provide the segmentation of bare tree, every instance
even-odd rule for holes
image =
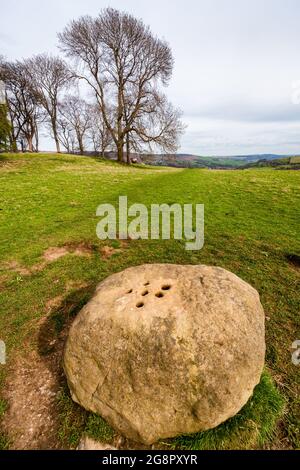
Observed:
[[[70,85],[74,76],[63,60],[58,57],[52,56],[45,54],[41,54],[25,61],[27,72],[30,77],[32,91],[38,101],[47,113],[56,146],[57,152],[60,153],[60,143],[58,135],[57,123],[58,117],[58,107],[60,96],[64,89]]]
[[[60,142],[69,154],[70,153],[75,153],[76,149],[76,141],[77,141],[75,132],[73,127],[70,123],[64,116],[60,114],[58,118],[57,123],[58,138]]]
[[[99,153],[103,158],[105,155],[105,153],[112,144],[112,139],[111,134],[107,128],[104,122],[103,117],[98,105],[91,106],[90,114],[91,118],[90,126],[88,132],[88,136],[91,143],[92,143],[94,152]]]
[[[165,152],[175,152],[179,145],[179,139],[184,131],[185,127],[181,121],[181,111],[174,107],[167,99],[165,95],[155,92],[149,100],[148,104],[143,113],[139,114],[132,126],[131,131],[132,138],[135,146],[139,145],[148,150],[153,151],[160,147]]]
[[[61,48],[68,56],[77,59],[81,67],[76,75],[87,82],[93,89],[105,124],[117,149],[118,160],[123,162],[124,146],[125,142],[130,146],[130,138],[126,135],[139,131],[143,135],[141,127],[141,117],[144,113],[148,113],[149,101],[152,102],[155,89],[161,84],[166,85],[171,76],[173,64],[171,49],[166,42],[155,37],[147,26],[140,20],[111,8],[107,8],[95,19],[85,16],[76,21],[72,21],[59,36]],[[146,142],[150,137],[142,136]],[[157,145],[161,144],[157,138]]]
[[[5,92],[9,115],[11,123],[10,142],[11,150],[17,151],[17,144],[19,143],[23,151],[28,149],[30,152],[38,150],[38,125],[42,120],[42,113],[36,97],[31,88],[31,80],[27,70],[26,64],[22,61],[11,62],[3,61],[0,65],[0,76],[5,84]]]
[[[73,129],[77,139],[78,147],[80,154],[84,154],[85,141],[87,134],[91,124],[91,106],[84,100],[78,96],[72,95],[67,95],[64,100],[60,105],[60,112],[69,125],[70,129]]]

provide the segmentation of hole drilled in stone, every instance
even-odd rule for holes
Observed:
[[[127,295],[128,294],[133,292],[133,289],[131,289],[127,291]]]
[[[167,290],[171,289],[171,285],[170,284],[166,284],[162,286],[162,290]]]
[[[146,296],[149,292],[148,290],[144,290],[142,293],[142,296]]]
[[[161,292],[159,292],[155,294],[157,296],[155,297],[161,298],[165,295]]]
[[[144,286],[148,286],[150,283],[148,280],[145,284],[144,282]]]
[[[140,308],[144,306],[144,303],[142,302],[140,302],[135,305],[137,306],[135,307]]]

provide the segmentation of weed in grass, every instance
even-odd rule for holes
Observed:
[[[104,419],[99,416],[95,414],[91,413],[88,417],[86,421],[84,432],[87,436],[96,440],[103,442],[111,442],[116,432],[108,425]]]

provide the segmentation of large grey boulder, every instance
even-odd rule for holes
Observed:
[[[99,414],[119,432],[129,438],[147,444],[152,443],[159,439],[213,428],[237,413],[248,400],[260,379],[264,363],[265,348],[264,329],[264,313],[256,290],[235,275],[219,267],[155,264],[133,267],[109,277],[99,284],[93,297],[81,311],[71,326],[64,353],[64,367],[73,399],[85,408]]]

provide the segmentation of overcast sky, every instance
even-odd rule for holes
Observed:
[[[102,8],[109,6],[128,11],[150,25],[153,32],[168,41],[172,48],[175,60],[175,66],[172,81],[166,91],[173,104],[181,108],[184,114],[184,121],[188,126],[179,151],[204,155],[225,155],[263,153],[300,153],[300,104],[294,104],[292,97],[300,95],[300,0],[125,0],[48,0],[10,0],[1,4],[0,53],[11,59],[21,58],[42,52],[57,52],[57,34],[72,19],[85,14],[97,15]],[[43,139],[41,146],[50,148],[49,140]]]

